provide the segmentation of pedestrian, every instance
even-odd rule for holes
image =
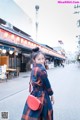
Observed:
[[[39,98],[40,101],[41,99],[42,104],[40,105],[42,105],[40,109],[36,110],[35,111],[30,109],[28,105],[27,100],[26,101],[23,112],[21,120],[53,120],[53,111],[52,102],[54,103],[53,91],[51,87],[51,85],[48,78],[47,73],[47,72],[44,65],[45,61],[45,55],[38,49],[36,52],[33,52],[32,58],[34,62],[34,64],[31,72],[31,76],[30,85],[32,85],[32,89],[30,89],[30,95],[37,96],[35,97]],[[35,51],[35,49],[33,50]],[[35,107],[35,104],[34,105]]]

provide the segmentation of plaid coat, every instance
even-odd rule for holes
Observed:
[[[32,86],[32,90],[30,94],[31,94],[39,98],[43,104],[42,108],[39,110],[34,111],[29,108],[27,104],[27,101],[25,104],[21,120],[53,120],[53,112],[52,105],[50,99],[49,95],[50,96],[53,95],[53,91],[52,91],[50,83],[48,79],[46,69],[40,64],[36,64],[33,68],[31,74],[31,79],[30,81]]]

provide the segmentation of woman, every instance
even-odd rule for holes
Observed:
[[[32,70],[31,74],[31,78],[30,82],[32,86],[32,90],[30,94],[31,94],[39,98],[40,98],[40,99],[42,103],[42,108],[39,110],[34,111],[29,108],[27,102],[25,104],[22,117],[21,120],[53,120],[53,112],[52,105],[51,101],[53,101],[54,104],[53,92],[51,88],[51,86],[47,76],[47,73],[44,65],[45,63],[45,57],[43,53],[42,53],[38,48],[36,52],[34,52],[32,56],[34,64]],[[35,51],[35,48],[34,50]]]

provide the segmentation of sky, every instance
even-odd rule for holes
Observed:
[[[52,47],[59,46],[61,45],[58,42],[58,40],[62,40],[64,44],[61,46],[67,51],[75,52],[77,44],[77,40],[76,35],[79,35],[80,31],[80,29],[79,27],[78,29],[76,24],[78,19],[79,19],[79,15],[77,14],[78,15],[73,14],[75,10],[74,7],[75,4],[67,4],[69,3],[64,4],[60,4],[59,5],[58,0],[11,0],[15,2],[26,14],[27,15],[32,19],[33,24],[32,28],[31,26],[32,31],[31,35],[34,40],[36,40],[36,31],[35,27],[36,17],[35,5],[39,5],[38,18],[38,35],[37,42],[41,43],[46,44]],[[15,21],[16,25],[17,24],[21,22],[17,19],[17,22],[13,17],[13,22]],[[19,26],[21,27],[23,26],[22,30],[26,31],[25,30],[23,25]],[[19,13],[16,17],[21,17]],[[10,4],[10,0],[6,0],[7,1],[9,1],[9,5]],[[14,8],[15,13],[16,12],[16,8]],[[73,1],[77,1],[79,0],[75,0]],[[7,17],[5,13],[6,19]],[[1,2],[2,0],[0,0]],[[5,0],[3,0],[4,2]],[[9,18],[8,19],[9,21]]]
[[[30,14],[29,15],[33,20],[34,25],[33,28],[33,32],[32,36],[35,40],[35,24],[36,18],[35,5],[39,5],[40,9],[39,7],[38,16],[38,36],[37,40],[38,42],[50,45],[52,47],[57,46],[59,45],[58,40],[62,40],[64,44],[63,45],[64,49],[67,51],[75,52],[74,51],[76,50],[77,40],[76,36],[77,34],[78,36],[80,28],[79,30],[79,27],[78,29],[76,23],[79,18],[79,15],[77,15],[73,14],[75,10],[74,7],[75,4],[71,3],[73,4],[67,4],[69,3],[64,4],[60,4],[59,5],[58,0],[23,0],[25,1],[21,0],[13,0],[17,2],[20,7],[24,10],[26,14]]]

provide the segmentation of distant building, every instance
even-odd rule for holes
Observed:
[[[64,49],[61,47],[53,47],[53,49],[59,53],[60,54],[61,54],[65,56],[65,54],[66,54]]]
[[[4,1],[0,0],[0,18],[5,19],[3,20],[7,21],[18,28],[27,33],[31,35],[32,33],[32,28],[31,30],[32,26],[32,20],[29,16],[29,15],[26,14],[13,0],[2,0]]]
[[[66,53],[67,58],[66,61],[68,63],[70,63],[76,61],[76,51],[74,54],[69,51]]]

